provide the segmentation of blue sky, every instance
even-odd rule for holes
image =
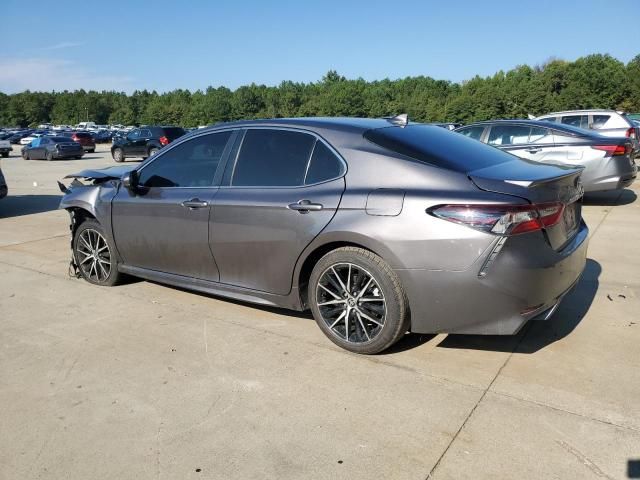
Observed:
[[[210,85],[234,88],[249,83],[276,85],[283,80],[310,82],[319,80],[330,68],[349,78],[379,79],[421,75],[457,81],[512,68],[519,64],[539,64],[551,57],[573,60],[588,53],[608,53],[625,62],[640,53],[640,35],[637,23],[640,16],[639,0],[443,0],[433,1],[323,0],[163,1],[32,1],[3,0],[0,36],[0,91],[11,93],[24,90],[101,89],[132,91],[138,89],[165,91],[177,88],[203,89]]]

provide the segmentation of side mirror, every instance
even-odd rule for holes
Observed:
[[[137,170],[133,170],[122,177],[122,185],[129,190],[134,191],[138,188],[138,174]]]

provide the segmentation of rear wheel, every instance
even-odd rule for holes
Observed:
[[[3,154],[2,152],[2,156],[3,158],[7,158],[9,157],[9,153],[8,152],[4,152]]]
[[[88,152],[90,153],[94,153],[95,152],[95,148],[91,149],[89,149]]]
[[[25,160],[30,160],[30,159],[29,155],[27,151],[22,151],[22,158]]]
[[[339,346],[352,352],[366,354],[376,354],[388,348],[399,340],[409,328],[410,317],[407,299],[398,277],[382,258],[367,250],[354,247],[344,247],[335,250],[322,257],[314,268],[309,281],[309,303],[315,319],[321,329],[329,339]]]
[[[157,148],[153,147],[149,149],[148,154],[149,157],[154,155],[160,150]]]
[[[78,227],[74,235],[73,244],[73,251],[74,259],[80,273],[85,280],[91,283],[104,286],[113,286],[120,280],[121,275],[117,270],[117,265],[114,254],[114,249],[107,238],[101,225],[95,219],[87,219]]]
[[[124,161],[125,157],[124,156],[123,150],[119,148],[113,149],[112,156],[114,160],[114,161],[119,162],[119,163]]]

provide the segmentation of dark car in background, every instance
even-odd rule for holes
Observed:
[[[8,192],[8,188],[0,165],[0,199],[1,199],[7,196]]]
[[[73,256],[77,270],[89,283],[112,286],[125,274],[240,300],[297,310],[311,309],[320,329],[336,344],[350,351],[371,354],[387,349],[409,330],[416,333],[516,334],[531,319],[548,320],[585,268],[588,230],[581,216],[580,168],[529,162],[440,127],[406,123],[406,117],[394,119],[318,118],[234,122],[200,130],[177,140],[140,165],[85,171],[66,177],[75,179],[64,191],[61,207],[70,212]]]
[[[613,137],[601,135],[594,130],[588,130],[554,122],[530,120],[494,120],[467,125],[454,131],[461,134],[499,148],[527,160],[545,163],[559,163],[584,167],[581,179],[585,192],[612,190],[624,188],[632,184],[636,178],[637,167],[633,158],[633,144],[631,139],[624,137]]]
[[[110,130],[102,129],[104,130],[99,130],[94,133],[94,138],[96,143],[106,143],[111,142],[113,135],[113,134]]]
[[[43,159],[50,161],[56,159],[62,159],[73,158],[80,159],[84,154],[84,150],[81,144],[72,140],[68,137],[53,137],[45,136],[33,140],[30,144],[22,148],[22,156],[24,160]]]
[[[186,133],[183,128],[171,126],[144,126],[130,131],[124,136],[117,136],[113,138],[113,143],[111,149],[113,159],[117,162],[123,162],[126,158],[135,157],[147,158],[155,154],[161,149]]]

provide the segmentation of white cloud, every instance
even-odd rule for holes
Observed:
[[[77,42],[62,42],[49,46],[41,48],[38,50],[46,51],[55,50],[78,47],[83,45],[83,43]]]
[[[129,91],[133,90],[132,77],[105,75],[95,72],[72,60],[39,58],[0,58],[0,91],[6,93],[14,93],[26,90],[39,91],[56,91],[81,89],[90,90],[102,90]]]

